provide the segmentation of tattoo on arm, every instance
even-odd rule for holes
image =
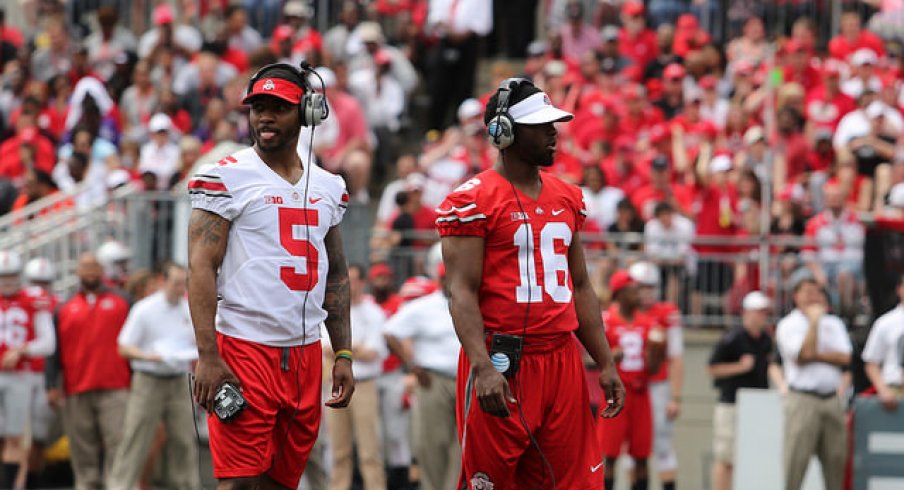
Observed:
[[[190,243],[200,241],[200,245],[207,246],[216,246],[224,240],[223,232],[223,219],[212,213],[192,213],[189,222]]]
[[[323,306],[327,313],[325,323],[334,350],[347,349],[351,347],[350,316],[350,289],[347,266],[340,233],[335,226],[326,236],[326,245],[329,262],[329,269]]]

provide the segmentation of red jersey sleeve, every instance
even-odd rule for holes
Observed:
[[[487,237],[487,214],[479,202],[478,189],[481,180],[475,178],[464,183],[446,197],[436,210],[437,217],[435,223],[440,236],[470,236]]]
[[[570,186],[569,188],[572,194],[572,202],[574,203],[575,219],[575,233],[583,230],[588,214],[584,200],[582,191],[577,186]]]

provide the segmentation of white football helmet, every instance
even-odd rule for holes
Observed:
[[[660,275],[659,268],[651,262],[645,261],[640,261],[631,265],[628,270],[630,278],[642,285],[649,286],[658,286],[660,279]]]
[[[56,273],[54,266],[48,259],[41,257],[37,257],[28,261],[24,267],[23,274],[26,282],[31,283],[49,283],[54,281]]]
[[[10,251],[0,251],[0,295],[7,296],[13,296],[21,287],[20,276],[23,266],[21,257],[18,253]]]
[[[119,279],[125,277],[127,273],[127,263],[131,256],[131,251],[118,241],[110,240],[101,245],[97,250],[96,254],[98,261],[103,268],[106,276],[111,279]]]

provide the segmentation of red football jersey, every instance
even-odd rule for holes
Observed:
[[[52,314],[55,312],[60,302],[59,298],[55,295],[46,291],[40,287],[36,286],[31,286],[25,289],[26,293],[34,297],[42,306],[46,306],[48,311]],[[45,372],[45,358],[41,357],[37,358],[32,358],[30,364],[30,370],[35,373],[42,374]]]
[[[670,302],[660,302],[655,304],[646,312],[654,321],[656,327],[663,329],[667,336],[666,338],[672,338],[667,333],[673,329],[682,329],[681,313],[677,306]],[[668,362],[662,362],[659,371],[649,379],[653,382],[664,381],[668,379]]]
[[[0,359],[9,350],[22,348],[35,338],[35,317],[39,314],[49,315],[49,302],[46,297],[30,294],[26,289],[22,289],[12,296],[0,296]],[[33,359],[23,356],[18,363],[12,370],[17,371],[30,370]]]
[[[568,250],[574,234],[582,229],[587,214],[580,189],[544,172],[540,173],[542,189],[536,201],[522,193],[496,171],[491,169],[479,174],[450,193],[438,209],[437,228],[441,236],[476,236],[485,238],[483,278],[479,294],[480,309],[487,331],[510,334],[544,335],[571,332],[577,328],[577,319],[573,301],[573,289],[568,260]]]
[[[629,322],[621,316],[617,305],[613,304],[610,308],[603,312],[606,337],[611,347],[620,349],[622,353],[622,358],[616,365],[617,372],[626,388],[636,390],[646,389],[651,377],[647,372],[646,359],[646,347],[650,330],[654,327],[653,318],[638,311],[634,315],[633,321]]]

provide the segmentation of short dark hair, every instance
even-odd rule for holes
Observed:
[[[654,216],[658,217],[662,214],[668,212],[674,212],[674,207],[669,203],[665,201],[657,203],[654,209]]]
[[[815,278],[811,276],[805,276],[798,280],[794,286],[792,294],[796,295],[805,285],[810,284],[819,287],[819,285]]]
[[[45,171],[34,168],[32,170],[38,183],[42,185],[47,186],[53,189],[57,189],[58,187],[56,183],[53,179],[51,175]]]
[[[512,87],[508,102],[509,109],[516,104],[532,95],[542,92],[540,89],[533,85],[534,84],[525,78],[523,81],[515,82]],[[497,90],[486,104],[484,118],[484,122],[487,126],[496,115],[497,108],[498,104],[499,90]]]

